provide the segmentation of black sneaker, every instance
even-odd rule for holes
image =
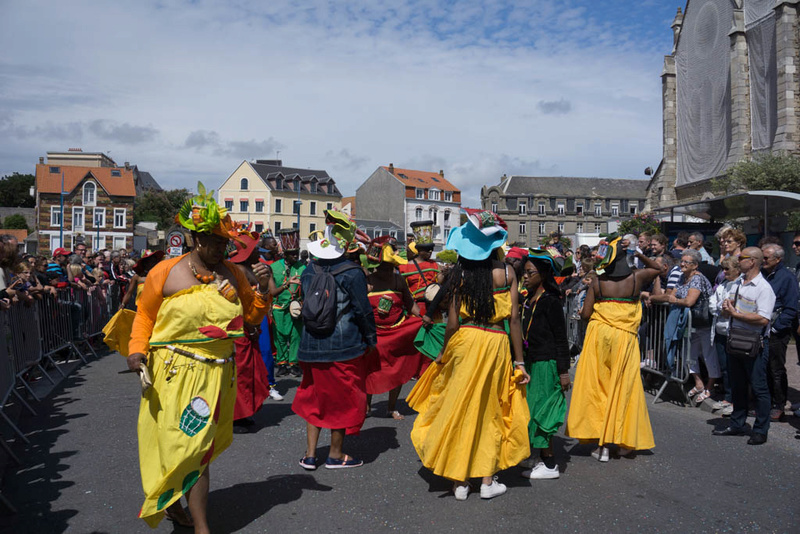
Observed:
[[[276,370],[275,373],[276,376],[285,376],[289,374],[289,371],[288,366],[284,365],[279,365]]]
[[[290,367],[289,372],[292,376],[297,377],[301,377],[302,375],[302,371],[298,365],[294,365]]]

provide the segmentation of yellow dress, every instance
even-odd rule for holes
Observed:
[[[599,440],[599,445],[613,443],[629,449],[643,450],[652,449],[655,445],[640,374],[640,349],[637,335],[642,315],[642,306],[638,299],[608,298],[595,302],[592,315],[587,327],[581,356],[578,362],[567,422],[566,435],[584,441]]]
[[[116,351],[124,357],[129,356],[129,349],[128,345],[130,340],[133,322],[137,313],[129,309],[123,309],[117,311],[109,320],[102,330],[104,336],[103,341],[112,351]],[[136,303],[138,302],[144,286],[144,280],[141,280],[137,286]]]
[[[411,433],[411,439],[423,464],[437,475],[453,480],[461,481],[476,477],[490,476],[501,470],[514,466],[529,456],[528,430],[529,412],[526,402],[525,386],[515,382],[519,375],[513,375],[509,338],[501,323],[511,315],[511,301],[508,289],[504,288],[495,292],[495,316],[490,327],[463,324],[449,340],[440,365],[431,364],[407,398],[408,405],[419,412]],[[469,318],[466,310],[462,305],[461,318]]]
[[[153,385],[142,398],[138,423],[140,465],[145,501],[139,515],[152,527],[157,526],[166,508],[176,501],[193,486],[204,470],[232,441],[232,420],[237,388],[234,355],[234,339],[243,335],[241,318],[243,310],[241,302],[231,303],[218,292],[214,284],[193,286],[162,300],[149,342],[148,364],[153,378]],[[206,363],[176,353],[166,348],[168,344],[208,358],[225,360],[227,363]]]

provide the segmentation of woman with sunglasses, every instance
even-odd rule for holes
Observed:
[[[725,393],[724,399],[717,402],[712,406],[713,410],[724,416],[731,416],[733,409],[732,394],[728,372],[726,347],[730,318],[722,315],[722,304],[728,297],[731,288],[741,273],[737,256],[728,256],[719,263],[726,279],[717,286],[710,299],[709,305],[712,313],[715,317],[714,338],[714,344],[722,376]]]
[[[711,397],[710,393],[717,379],[721,377],[720,367],[716,352],[711,347],[711,324],[693,322],[691,338],[690,373],[695,382],[695,386],[687,393],[690,398],[695,397],[695,404],[699,405],[706,399]],[[675,288],[668,291],[668,302],[673,306],[690,309],[701,304],[701,299],[709,299],[713,291],[711,284],[708,280],[698,269],[702,258],[696,250],[684,250],[680,263],[682,274]],[[704,361],[709,375],[708,383],[704,384],[700,375],[699,361],[701,357]]]

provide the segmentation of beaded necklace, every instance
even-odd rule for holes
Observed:
[[[212,282],[216,279],[216,274],[213,270],[210,275],[203,275],[199,274],[194,264],[189,259],[189,265],[192,272],[195,278],[203,284],[208,284]]]

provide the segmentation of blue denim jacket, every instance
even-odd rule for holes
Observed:
[[[303,329],[298,352],[298,360],[304,362],[334,362],[350,360],[362,355],[368,346],[377,346],[377,335],[373,312],[368,297],[366,277],[361,267],[345,271],[336,275],[337,291],[337,323],[332,334],[325,337],[317,337]],[[335,260],[313,260],[318,266],[328,269],[334,269],[344,262],[350,261],[343,257]],[[314,276],[312,268],[307,268],[301,276],[301,291],[310,284],[310,280]]]

